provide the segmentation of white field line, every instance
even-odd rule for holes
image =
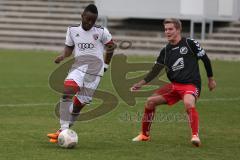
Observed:
[[[201,99],[201,98],[197,101],[239,101],[240,99],[240,97],[235,97],[231,98],[215,98]]]
[[[0,107],[26,107],[41,106],[56,105],[57,101],[56,103],[52,103],[48,102],[50,103],[32,103],[16,104],[0,104]],[[234,98],[217,98],[203,99],[197,100],[200,101],[205,101],[203,102],[212,101],[239,101],[240,99],[240,97],[236,97]],[[145,102],[145,100],[138,100],[138,102]],[[94,105],[94,102],[93,103]]]
[[[240,99],[240,97],[234,97],[232,98],[202,98],[198,99],[198,102],[203,102],[218,101],[239,101]],[[139,102],[144,102],[147,100],[141,100],[143,99],[139,100],[137,101]]]
[[[43,106],[54,105],[57,103],[27,103],[23,104],[0,104],[0,107],[28,107],[39,106]]]
[[[19,85],[21,86],[17,85],[13,85],[11,86],[0,86],[0,89],[8,89],[23,88],[46,88],[49,86],[47,85]]]

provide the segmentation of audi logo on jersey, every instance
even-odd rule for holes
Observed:
[[[80,50],[91,49],[95,48],[94,47],[94,44],[90,43],[79,43],[78,46]]]

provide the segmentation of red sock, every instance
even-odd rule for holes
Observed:
[[[149,109],[145,108],[143,117],[142,118],[142,134],[147,135],[145,136],[149,136],[150,129],[152,121],[154,117],[155,109]]]
[[[199,129],[199,119],[198,112],[197,112],[195,107],[191,107],[193,108],[189,108],[187,111],[188,117],[189,117],[189,121],[192,131],[192,135],[198,135]]]

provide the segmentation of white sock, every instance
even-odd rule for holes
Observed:
[[[77,119],[80,114],[78,113],[73,113],[73,104],[72,104],[69,109],[70,114],[71,112],[70,119],[70,124],[68,125],[72,126]]]
[[[70,100],[65,100],[61,99],[60,102],[60,106],[59,110],[60,116],[60,122],[61,128],[59,129],[63,130],[68,129],[70,124],[71,118],[71,113],[69,112],[70,108],[72,105],[72,101]]]

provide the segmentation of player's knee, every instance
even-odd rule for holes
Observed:
[[[147,99],[146,106],[147,108],[152,109],[153,109],[158,105],[166,104],[166,100],[162,97],[150,97]]]
[[[75,81],[71,80],[66,80],[64,83],[64,94],[74,94],[78,92],[80,90],[78,85]]]
[[[151,109],[155,109],[156,105],[157,105],[155,101],[154,102],[154,98],[153,100],[150,96],[147,100],[146,105],[145,104],[146,108]]]
[[[68,100],[72,99],[75,94],[79,91],[79,88],[76,82],[72,80],[66,80],[65,82],[64,80],[64,84],[63,97],[62,95],[63,100]]]
[[[183,102],[185,106],[186,110],[187,109],[195,107],[195,97],[194,96],[190,94],[186,94],[185,96],[184,94]]]
[[[187,110],[194,107],[194,103],[193,105],[192,102],[186,101],[184,101],[184,105],[186,109]]]

